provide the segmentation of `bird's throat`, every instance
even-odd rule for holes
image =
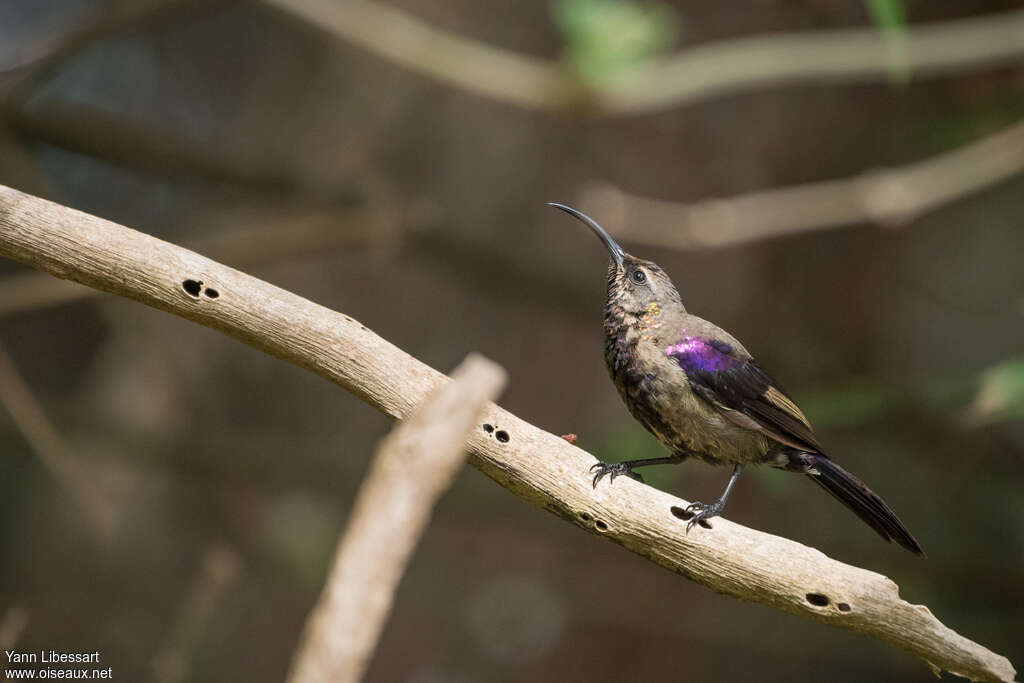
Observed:
[[[616,303],[610,303],[605,307],[604,326],[606,337],[610,340],[614,339],[623,344],[634,346],[641,342],[658,342],[662,335],[663,324],[661,307],[658,302],[652,301],[639,310],[629,310]]]

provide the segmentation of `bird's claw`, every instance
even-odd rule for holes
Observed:
[[[590,468],[590,472],[596,472],[591,483],[595,489],[599,481],[607,475],[610,475],[610,482],[613,482],[616,477],[622,475],[628,476],[638,481],[643,482],[642,476],[632,470],[630,465],[624,462],[616,463],[608,463],[598,462]]]
[[[700,502],[693,502],[685,508],[685,512],[691,515],[687,522],[686,529],[687,534],[693,526],[705,520],[718,515],[724,507],[723,501],[716,501],[715,503],[707,504]]]

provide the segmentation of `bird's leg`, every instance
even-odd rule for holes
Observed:
[[[592,483],[594,489],[603,477],[610,474],[610,482],[620,475],[625,475],[643,483],[643,479],[639,473],[634,472],[632,468],[660,464],[673,464],[681,462],[688,456],[684,455],[674,455],[666,457],[633,460],[614,463],[599,462],[590,468],[590,472],[595,472]]]
[[[688,532],[696,524],[702,520],[710,518],[719,515],[724,508],[728,497],[732,489],[742,470],[742,465],[735,464],[732,474],[724,492],[718,500],[711,504],[707,504],[699,502],[694,502],[687,506],[685,511],[692,514],[687,523],[686,530]]]

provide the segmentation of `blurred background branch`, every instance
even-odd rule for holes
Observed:
[[[27,610],[20,606],[16,605],[10,605],[4,611],[0,623],[0,649],[13,651],[29,621],[29,616]]]
[[[1024,451],[1024,268],[1024,175],[1015,171],[1013,136],[977,155],[955,156],[1024,122],[1019,2],[895,0],[709,3],[698,0],[547,0],[538,3],[407,0],[306,5],[311,20],[271,2],[240,0],[8,0],[0,3],[0,184],[146,230],[353,316],[431,367],[452,367],[472,348],[500,361],[516,379],[502,405],[556,434],[572,432],[603,461],[660,456],[664,452],[624,411],[603,367],[599,337],[603,252],[542,205],[572,198],[624,237],[673,275],[687,306],[737,334],[798,400],[831,450],[896,506],[930,551],[925,564],[893,552],[825,497],[776,472],[752,473],[729,516],[898,578],[904,593],[1015,662],[1024,658],[1024,516],[1018,501]],[[0,311],[5,349],[47,420],[119,515],[113,543],[99,544],[88,519],[12,420],[0,419],[0,605],[32,616],[17,643],[31,652],[73,642],[99,649],[125,681],[178,676],[195,683],[283,681],[374,445],[392,426],[387,419],[318,378],[186,321],[0,259]],[[441,500],[403,579],[366,678],[387,681],[518,680],[747,680],[753,670],[766,682],[916,680],[927,674],[916,659],[876,641],[717,595],[501,494],[473,468]],[[227,542],[245,566],[208,612],[188,607],[208,569],[207,552]],[[699,499],[721,492],[723,472],[687,465],[654,470],[647,483]],[[911,181],[912,199],[871,181],[950,160],[934,185]],[[901,229],[818,229],[821,218]],[[519,469],[531,469],[560,449],[543,441]],[[702,226],[693,239],[676,245],[682,221]],[[515,420],[494,430],[525,446]],[[729,232],[731,211],[753,230]]]
[[[179,597],[179,608],[162,644],[153,657],[153,674],[156,683],[176,683],[189,680],[189,664],[193,661],[203,639],[209,636],[209,627],[218,611],[222,609],[225,597],[238,580],[243,568],[243,561],[238,552],[228,544],[219,542],[210,544],[202,554],[198,569],[184,594]]]
[[[1024,122],[1019,122],[956,149],[901,167],[875,170],[847,179],[814,182],[750,193],[732,197],[707,199],[688,204],[637,196],[607,184],[595,183],[584,189],[577,201],[625,241],[661,248],[690,249],[723,247],[790,234],[862,223],[897,229],[923,215],[1012,177],[1024,170]]]
[[[28,385],[21,376],[5,348],[0,344],[0,401],[14,423],[41,461],[81,510],[85,520],[100,542],[110,542],[117,528],[117,514],[110,499],[100,489],[96,478],[69,449],[47,416]]]
[[[368,0],[346,0],[343,4],[324,0],[265,0],[270,4],[284,9],[383,58],[474,94],[527,108],[559,111],[577,103],[601,115],[637,115],[744,90],[800,81],[825,82],[889,79],[893,68],[892,39],[873,29],[855,29],[741,38],[688,48],[678,55],[620,72],[606,83],[587,86],[571,77],[564,64],[509,51],[438,29],[404,11]],[[900,36],[900,67],[914,78],[926,78],[1014,62],[1024,57],[1024,9],[966,19],[915,26]]]
[[[488,406],[481,429],[474,429],[468,443],[473,465],[520,497],[584,529],[597,533],[664,567],[715,591],[870,635],[917,656],[935,670],[945,670],[973,680],[1012,681],[1016,674],[1009,660],[963,637],[937,620],[928,609],[902,600],[897,585],[882,575],[842,563],[799,543],[718,519],[701,533],[686,534],[681,512],[688,503],[629,479],[596,492],[583,474],[594,461],[593,456],[495,406]],[[392,417],[405,418],[430,392],[445,383],[444,377],[353,319],[183,249],[116,224],[0,186],[0,254],[51,273],[168,311],[233,336],[259,349],[321,374]]]
[[[502,49],[439,29],[398,8],[365,0],[347,0],[341,4],[323,0],[265,0],[271,5],[296,15],[377,55],[420,73],[481,96],[534,109],[561,109],[572,101],[575,90],[573,82],[557,63]]]
[[[891,39],[874,29],[851,29],[735,39],[691,48],[661,63],[623,74],[617,83],[596,97],[600,110],[619,115],[643,113],[751,89],[804,81],[830,83],[890,79],[894,65]],[[906,70],[909,78],[920,79],[960,73],[965,70],[987,68],[1017,61],[1024,57],[1024,9],[958,20],[911,25],[900,38],[899,67]]]
[[[292,683],[347,683],[362,679],[392,604],[399,581],[431,515],[437,499],[446,491],[466,458],[465,442],[486,404],[497,398],[506,381],[506,372],[496,364],[480,356],[470,355],[451,373],[451,381],[432,394],[381,442],[359,491],[321,596],[310,615],[288,679]]]

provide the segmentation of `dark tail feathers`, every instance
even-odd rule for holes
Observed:
[[[814,454],[804,454],[805,462],[813,469],[807,473],[809,477],[843,503],[887,541],[894,541],[919,556],[925,556],[922,548],[887,504],[858,479],[825,456]]]

